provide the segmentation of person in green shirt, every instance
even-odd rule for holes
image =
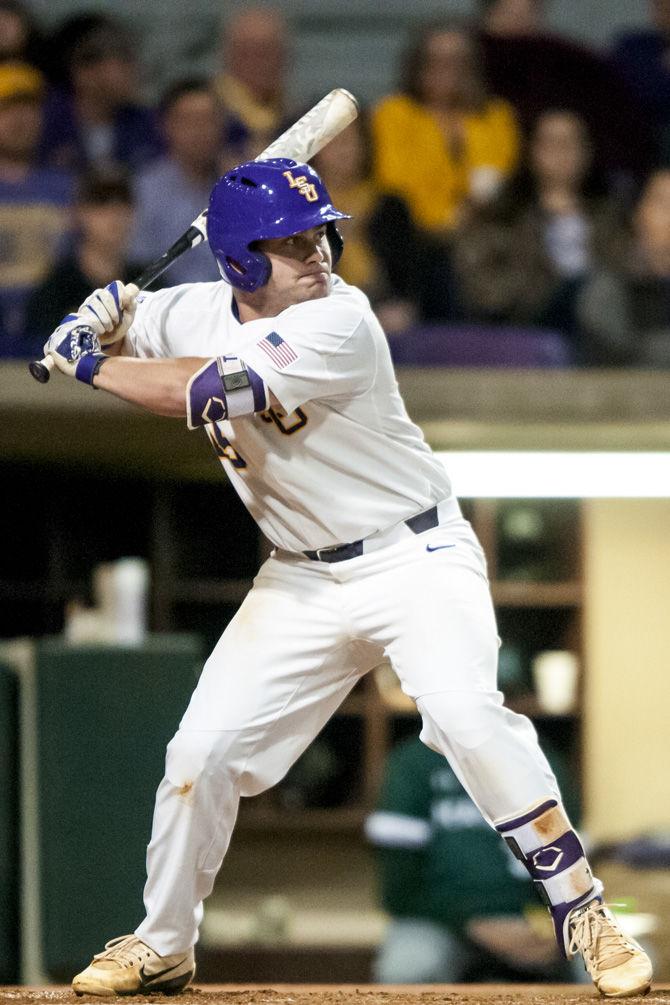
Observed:
[[[548,918],[540,905],[526,870],[484,820],[443,756],[424,745],[417,737],[399,743],[389,755],[377,810],[366,820],[366,834],[376,851],[383,907],[391,917],[386,935],[375,962],[373,978],[379,983],[454,983],[466,980],[497,980],[589,982],[580,960],[565,961],[559,955]],[[549,755],[555,771],[559,766],[558,758]]]

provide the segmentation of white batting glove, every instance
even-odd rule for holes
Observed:
[[[99,338],[89,325],[79,315],[71,314],[66,316],[45,344],[43,353],[53,359],[58,369],[66,375],[91,384],[100,366],[108,357],[102,353]]]
[[[137,297],[139,290],[135,284],[125,285],[117,279],[104,288],[97,289],[82,303],[77,312],[83,323],[89,326],[99,338],[100,345],[104,347],[120,341],[125,337],[134,319]]]

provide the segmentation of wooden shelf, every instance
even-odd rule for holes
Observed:
[[[248,578],[193,578],[191,579],[176,579],[169,589],[170,597],[173,602],[182,602],[214,604],[218,603],[229,604],[241,603],[251,588],[252,580]]]
[[[12,581],[8,581],[0,580],[0,599],[15,600],[19,600],[24,602],[45,600],[46,592],[45,585],[41,582],[35,583],[27,582],[23,583]]]
[[[53,489],[53,474],[41,471],[29,476],[19,471],[12,480],[23,502],[6,507],[5,524],[15,527],[17,536],[30,542],[26,563],[0,576],[0,600],[5,610],[4,631],[13,631],[17,615],[24,609],[19,629],[39,635],[61,631],[66,600],[73,596],[90,596],[90,570],[123,554],[145,555],[151,566],[151,629],[156,632],[197,632],[209,647],[250,590],[255,573],[269,547],[230,486],[225,486],[226,530],[211,538],[200,532],[212,510],[212,487],[208,484],[169,482],[79,475]],[[582,524],[578,502],[520,500],[521,508],[540,507],[544,534],[537,537],[537,555],[529,544],[520,561],[510,544],[509,500],[466,500],[463,507],[486,553],[501,639],[517,652],[519,688],[529,686],[532,661],[544,648],[582,652],[582,611],[583,595],[581,549]],[[418,714],[414,705],[401,690],[393,675],[372,672],[360,681],[336,711],[332,737],[325,741],[334,745],[347,773],[333,774],[329,798],[356,801],[329,809],[281,809],[278,796],[242,802],[240,828],[258,834],[316,832],[358,834],[367,811],[375,805],[390,745],[414,729]],[[531,697],[509,703],[559,735],[565,724],[566,744],[578,750],[580,710],[569,716],[548,716]],[[72,511],[91,511],[113,492],[116,514],[137,502],[136,520],[110,519],[83,534],[72,523]],[[561,580],[533,582],[527,578],[546,569]],[[25,576],[25,581],[11,581],[11,571]],[[45,528],[42,536],[35,536],[34,527]]]
[[[578,607],[582,602],[583,591],[581,583],[574,581],[552,583],[505,580],[497,580],[491,584],[491,588],[494,604],[501,606],[528,608],[555,607]]]
[[[339,707],[334,715],[345,715],[360,716],[365,715],[368,708],[368,702],[365,694],[357,693],[351,693]]]
[[[527,716],[532,719],[574,721],[580,718],[580,712],[576,709],[570,712],[558,714],[548,712],[541,708],[534,693],[506,696],[505,703],[511,710]],[[414,717],[419,718],[419,713],[415,706],[410,707],[387,705],[385,709],[385,714],[390,717]]]
[[[576,709],[569,712],[560,714],[547,712],[539,704],[535,695],[531,693],[527,694],[522,694],[506,698],[505,704],[513,711],[524,715],[532,719],[573,722],[580,718],[580,712]]]
[[[238,819],[237,828],[250,832],[296,832],[315,831],[325,833],[348,833],[360,831],[368,810],[361,805],[343,807],[311,809],[307,808],[294,809],[245,806],[243,801]]]
[[[21,582],[0,580],[0,599],[13,599],[25,602],[55,601],[65,599],[77,594],[86,594],[89,589],[89,584],[83,580],[57,581],[43,580]]]

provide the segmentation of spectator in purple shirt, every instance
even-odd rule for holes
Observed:
[[[0,328],[0,356],[21,355],[25,302],[30,293],[42,280],[61,249],[70,224],[68,211],[72,200],[73,178],[60,170],[38,167],[37,153],[43,110],[44,79],[37,70],[25,63],[0,63]]]
[[[223,113],[217,97],[208,81],[203,79],[188,79],[176,83],[165,94],[160,107],[160,120],[167,152],[144,169],[136,179],[135,190],[137,217],[131,252],[135,260],[149,262],[162,254],[194,220],[208,203],[210,192],[220,172],[219,164],[222,152]],[[217,267],[207,245],[203,244],[177,260],[162,278],[163,285],[220,279]]]
[[[651,25],[648,29],[631,32],[621,35],[615,45],[612,55],[613,64],[629,84],[656,127],[659,150],[664,163],[670,163],[670,0],[649,0],[649,13]]]
[[[54,51],[59,54],[56,61],[66,68],[63,86],[57,87],[48,96],[42,140],[42,154],[44,163],[76,169],[121,165],[131,170],[138,169],[156,156],[161,148],[152,112],[137,102],[137,67],[132,40],[123,26],[105,15],[80,15],[63,25],[53,42]]]

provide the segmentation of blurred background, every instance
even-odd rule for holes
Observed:
[[[259,151],[333,86],[351,89],[364,107],[361,117],[315,161],[338,207],[351,213],[340,273],[367,292],[384,325],[409,411],[454,473],[455,488],[487,552],[501,639],[500,675],[509,704],[533,717],[595,863],[628,927],[654,955],[659,980],[670,980],[670,792],[667,737],[670,565],[670,6],[669,0],[418,0],[413,4],[312,0],[261,6],[213,2],[0,0],[0,748],[0,983],[66,980],[107,940],[139,924],[145,850],[163,757],[207,653],[239,606],[268,547],[232,491],[206,438],[55,377],[46,387],[32,381],[26,367],[62,316],[113,278],[130,279],[171,244],[201,210],[219,173]],[[418,744],[419,719],[383,663],[358,687],[282,783],[259,798],[244,801],[231,849],[206,909],[198,962],[203,980],[312,982],[579,979],[553,957],[545,916],[443,761]],[[164,285],[218,278],[203,247],[182,258],[161,280]]]

